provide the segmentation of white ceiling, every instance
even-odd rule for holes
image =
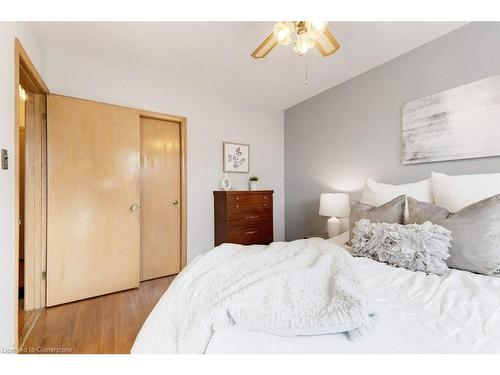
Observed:
[[[157,69],[165,78],[172,77],[183,80],[201,89],[219,88],[229,95],[236,95],[242,99],[280,109],[285,109],[445,34],[466,24],[462,22],[330,22],[329,26],[342,48],[334,55],[324,59],[315,49],[308,57],[309,85],[304,86],[305,70],[305,59],[292,52],[290,47],[277,46],[265,59],[255,60],[249,55],[272,30],[273,22],[181,22],[147,23],[125,22],[120,23],[104,22],[38,22],[36,27],[48,54],[57,50],[67,53],[84,54],[88,57],[127,64],[146,69]]]

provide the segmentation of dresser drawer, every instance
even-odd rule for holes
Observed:
[[[273,219],[273,212],[272,208],[246,208],[248,209],[233,210],[228,213],[228,222],[230,227],[245,226],[266,223],[264,224],[272,223]]]
[[[272,208],[273,204],[272,198],[272,194],[233,194],[228,196],[227,203],[227,207],[229,211],[236,211],[241,209],[252,208]]]
[[[228,242],[246,245],[247,244],[267,244],[273,241],[273,230],[272,225],[266,224],[259,225],[254,225],[242,227],[232,228],[229,229],[228,238]]]

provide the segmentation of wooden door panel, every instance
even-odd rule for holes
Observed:
[[[140,232],[140,211],[130,211],[131,204],[139,204],[140,198],[139,165],[140,134],[138,110],[55,95],[48,95],[48,193],[47,274],[47,305],[49,306],[99,295],[135,287],[139,285]]]
[[[141,280],[145,280],[178,273],[181,265],[181,184],[180,123],[147,118],[141,118],[141,248]]]

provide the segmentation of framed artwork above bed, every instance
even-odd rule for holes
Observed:
[[[242,173],[249,173],[249,145],[245,144],[240,144],[228,142],[223,142],[223,172]]]
[[[402,107],[402,164],[410,164],[495,156],[500,155],[500,74],[488,78],[407,102]]]

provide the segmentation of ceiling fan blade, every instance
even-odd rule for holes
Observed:
[[[328,28],[325,28],[323,34],[317,39],[315,44],[317,49],[319,50],[321,54],[325,57],[329,56],[335,53],[340,47],[340,45]]]
[[[252,54],[251,56],[256,59],[264,58],[276,45],[277,41],[274,35],[274,33],[271,33],[259,46]]]

